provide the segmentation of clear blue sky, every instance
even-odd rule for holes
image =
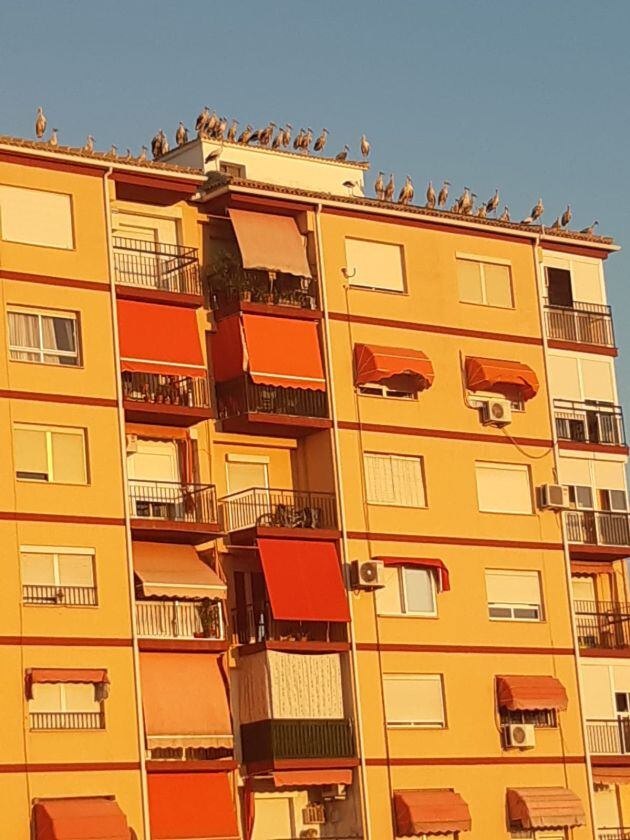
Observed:
[[[349,142],[354,152],[363,129],[372,141],[374,169],[394,170],[399,184],[409,172],[422,196],[427,179],[449,178],[455,191],[468,184],[481,196],[490,196],[497,185],[515,217],[524,217],[541,194],[547,210],[544,219],[547,224],[571,201],[577,228],[599,219],[601,232],[612,235],[627,250],[607,261],[607,276],[621,357],[618,369],[621,395],[630,413],[630,204],[627,198],[630,172],[630,4],[625,0],[527,0],[288,0],[222,0],[67,2],[0,2],[0,134],[32,137],[34,109],[41,103],[64,144],[82,144],[90,132],[100,148],[139,149],[161,126],[172,136],[180,118],[190,127],[204,103],[222,114],[259,125],[269,120],[328,129],[333,152]]]

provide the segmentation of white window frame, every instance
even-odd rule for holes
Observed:
[[[469,407],[479,410],[490,400],[506,399],[501,393],[482,391],[468,391],[467,403]],[[510,400],[510,405],[513,412],[525,412],[525,402],[522,398],[518,400]]]
[[[397,399],[407,401],[417,400],[418,396],[417,390],[407,392],[399,389],[391,389],[386,385],[382,383],[365,383],[357,387],[358,393],[363,396],[382,398]]]
[[[385,719],[386,729],[420,729],[443,730],[447,728],[446,706],[443,674],[431,674],[427,673],[417,674],[385,673],[382,680],[393,680],[401,682],[423,680],[435,682],[439,682],[441,695],[442,717],[441,721],[391,721],[387,719],[387,712],[384,706]]]
[[[418,505],[405,504],[400,501],[381,501],[370,499],[367,478],[365,482],[366,490],[366,500],[368,504],[377,506],[394,507],[399,507],[407,509],[423,510],[428,508],[424,457],[415,455],[407,455],[395,453],[387,453],[370,451],[363,453],[363,460],[364,472],[367,474],[366,457],[374,456],[389,459],[390,463],[394,460],[417,461],[420,467],[420,475],[423,503]],[[392,486],[395,490],[393,479]]]
[[[77,251],[76,237],[75,206],[74,196],[70,193],[61,192],[57,190],[44,190],[34,187],[26,187],[15,184],[0,183],[0,205],[1,205],[1,194],[2,188],[12,190],[26,191],[43,195],[53,195],[59,198],[67,199],[67,206],[69,214],[70,235],[69,240],[69,244],[52,244],[49,242],[38,241],[34,238],[9,238],[4,230],[3,215],[2,207],[0,206],[0,240],[15,244],[56,250],[73,251]]]
[[[17,481],[21,481],[39,484],[66,484],[70,486],[87,486],[89,482],[87,447],[87,436],[86,429],[81,427],[47,426],[39,424],[20,423],[13,424],[13,429],[25,429],[31,431],[40,431],[46,434],[47,468],[47,478],[32,478],[18,475],[17,468],[15,475]],[[79,436],[83,439],[83,463],[85,478],[85,482],[55,482],[53,466],[52,434],[65,434]]]
[[[511,310],[515,310],[515,301],[512,264],[509,260],[504,260],[499,258],[485,257],[457,252],[455,256],[456,261],[474,262],[480,266],[481,292],[481,302],[462,300],[460,296],[459,285],[459,277],[457,277],[458,283],[458,298],[459,302],[466,305],[481,306],[489,307],[494,309]],[[502,306],[492,303],[488,303],[485,276],[485,264],[504,266],[508,268],[509,272],[509,279],[511,306]]]
[[[474,461],[475,473],[475,478],[478,506],[479,513],[486,513],[512,515],[527,516],[535,515],[534,503],[532,491],[532,478],[530,466],[527,464],[519,464],[508,462]],[[507,471],[517,468],[520,471],[525,471],[528,478],[528,482],[530,502],[530,508],[528,511],[514,510],[508,510],[500,508],[482,508],[479,496],[479,486],[477,480],[477,467],[480,465],[485,465],[499,470],[503,469]]]
[[[544,601],[541,573],[537,570],[505,569],[484,569],[484,576],[486,587],[486,601],[488,609],[488,616],[490,621],[502,622],[500,621],[531,623],[533,624],[541,623],[545,620]],[[488,573],[501,574],[507,576],[511,574],[518,575],[526,572],[529,573],[533,572],[537,575],[539,592],[539,603],[517,602],[494,602],[489,600],[487,590],[487,579]],[[523,616],[516,616],[515,611],[521,609],[536,609],[538,614],[535,618]],[[493,607],[503,609],[510,610],[511,615],[507,616],[493,616],[491,612]]]
[[[60,708],[51,711],[52,714],[61,713],[71,713],[82,714],[97,713],[102,710],[104,700],[95,701],[95,703],[98,707],[98,709],[71,709],[67,708],[66,686],[67,683],[50,681],[52,682],[48,683],[54,685],[60,688]],[[35,710],[31,710],[30,706],[33,701],[29,699],[29,711],[38,712]],[[94,692],[95,689],[94,684],[85,683],[91,687]],[[83,683],[69,683],[72,685],[82,684]]]
[[[21,545],[19,549],[20,561],[20,573],[22,572],[21,567],[22,554],[36,554],[49,556],[52,558],[53,580],[52,586],[59,588],[70,586],[74,588],[75,584],[66,584],[61,581],[59,571],[59,555],[73,555],[90,558],[92,569],[92,581],[91,586],[87,586],[86,589],[92,589],[96,593],[95,555],[95,548],[89,548],[70,547],[52,546],[43,546]],[[63,602],[54,604],[56,606],[66,606]],[[25,583],[22,579],[22,585],[37,585]],[[34,605],[41,606],[39,603]]]
[[[80,340],[79,317],[77,312],[57,310],[49,310],[9,305],[7,309],[7,332],[9,352],[9,360],[13,362],[23,362],[31,364],[44,364],[62,367],[82,367]],[[76,351],[53,350],[44,348],[43,326],[41,321],[44,317],[65,319],[73,322]],[[38,329],[39,347],[28,347],[10,344],[10,328],[8,322],[10,313],[38,317]],[[76,359],[75,365],[62,365],[58,362],[47,361],[46,356],[57,356]],[[11,353],[22,353],[39,354],[39,360],[12,358]]]
[[[378,615],[383,616],[394,616],[399,617],[403,616],[418,617],[438,617],[438,598],[437,600],[438,589],[434,570],[411,565],[406,566],[402,565],[395,568],[397,575],[397,582],[399,593],[399,600],[401,607],[401,612],[389,612],[378,609]],[[423,571],[428,574],[431,585],[433,605],[433,610],[429,611],[415,611],[407,609],[407,590],[405,576],[405,571],[409,570]]]

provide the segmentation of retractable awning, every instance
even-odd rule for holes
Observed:
[[[130,832],[125,814],[114,799],[91,797],[79,797],[63,799],[44,799],[36,801],[33,806],[33,821],[36,840],[130,840]]]
[[[62,669],[40,668],[27,669],[25,676],[25,690],[27,699],[33,699],[33,684],[58,684],[62,683],[91,684],[99,688],[99,693],[102,698],[106,696],[110,683],[107,671],[103,669],[90,669],[68,668]]]
[[[311,272],[307,258],[305,242],[293,217],[231,209],[228,212],[234,228],[244,268],[279,272],[311,278]]]
[[[219,577],[216,572],[203,562],[196,551],[192,546],[163,543],[136,541],[133,545],[134,572],[142,580],[144,596],[159,596],[175,598],[196,598],[227,599],[227,586]]]
[[[524,711],[547,710],[565,711],[568,705],[568,696],[565,688],[557,678],[549,676],[518,675],[520,676],[500,676],[496,678],[497,702],[500,707],[513,711]]]
[[[450,591],[450,575],[448,569],[442,560],[433,558],[382,557],[377,557],[376,560],[381,560],[385,566],[403,566],[430,569],[434,571],[437,577],[440,591]]]
[[[153,840],[186,840],[194,838],[216,838],[222,840],[238,840],[239,834],[235,809],[230,788],[230,780],[226,772],[178,773],[159,772],[147,776],[150,826]]]
[[[407,837],[428,834],[454,833],[471,829],[471,819],[468,805],[459,794],[452,790],[440,789],[438,790],[407,790],[394,792],[394,810],[397,836]]]
[[[411,377],[415,380],[418,390],[425,389],[431,386],[435,375],[431,360],[420,350],[386,347],[377,345],[355,344],[354,349],[355,377],[355,385],[361,385],[372,383],[380,383],[393,377],[406,375]]]
[[[302,788],[310,786],[344,784],[349,786],[352,782],[352,770],[348,769],[319,769],[315,770],[298,770],[275,772],[272,775],[275,788],[292,787],[298,787]]]
[[[473,391],[495,391],[502,392],[502,389],[515,389],[523,400],[528,400],[534,397],[539,389],[539,382],[536,374],[528,365],[518,362],[477,357],[467,357],[465,366],[467,387]]]
[[[507,805],[510,821],[514,826],[525,830],[540,829],[571,828],[587,824],[583,806],[578,796],[570,790],[562,787],[527,787],[529,788],[507,789]]]
[[[334,543],[318,540],[258,539],[258,547],[262,566],[274,618],[278,620],[349,622],[350,616],[337,550]]]

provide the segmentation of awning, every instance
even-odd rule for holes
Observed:
[[[609,785],[630,784],[630,767],[624,766],[601,767],[593,766],[592,771],[593,779],[594,783],[602,785]]]
[[[229,776],[225,772],[183,773],[160,773],[147,776],[150,826],[153,840],[182,840],[189,838],[220,838],[224,840],[238,840],[239,834],[234,803],[232,799]]]
[[[471,830],[471,819],[468,805],[456,791],[444,789],[434,790],[407,790],[394,792],[394,810],[397,836],[407,837],[428,834],[452,833]]]
[[[227,586],[219,577],[216,572],[202,561],[197,552],[192,546],[163,543],[156,543],[137,541],[133,543],[134,571],[141,580],[145,597],[158,596],[177,598],[200,598],[223,599],[227,598]]]
[[[337,549],[333,542],[314,540],[270,539],[258,539],[258,548],[273,615],[276,620],[349,622],[350,616]]]
[[[506,389],[515,389],[523,400],[529,400],[537,394],[539,387],[538,379],[534,371],[528,366],[520,362],[474,357],[467,357],[466,362],[466,382],[469,389],[475,391],[496,391],[501,393]]]
[[[546,828],[551,829],[580,826],[586,824],[584,809],[578,796],[570,790],[562,787],[527,787],[529,788],[507,789],[507,804],[509,819],[513,826],[523,829],[531,829]]]
[[[125,371],[168,374],[177,376],[204,377],[206,373],[195,310],[182,307],[118,299],[117,304],[121,367]]]
[[[63,683],[92,684],[100,687],[100,699],[105,699],[109,686],[109,678],[106,669],[87,669],[69,668],[64,669],[34,668],[27,670],[25,676],[25,691],[27,699],[33,699],[33,684],[56,684]]]
[[[305,242],[293,217],[231,209],[228,212],[233,225],[241,254],[244,268],[286,273],[311,278],[311,271],[307,259]]]
[[[145,727],[147,746],[151,749],[158,747],[232,747],[233,741],[230,713],[225,681],[221,669],[220,656],[208,653],[179,653],[140,653],[140,663]]]
[[[572,576],[587,576],[603,574],[612,574],[614,571],[613,563],[609,561],[596,562],[582,561],[572,559],[570,565]]]
[[[497,699],[499,707],[514,711],[521,711],[550,710],[565,711],[568,705],[567,691],[557,678],[550,676],[524,676],[500,676],[496,677]]]
[[[343,784],[349,786],[352,782],[352,770],[348,769],[321,769],[317,770],[299,770],[276,772],[272,774],[275,788],[292,787],[298,787],[302,788],[310,786]]]
[[[33,822],[35,830],[35,840],[130,840],[130,833],[126,817],[114,799],[81,797],[62,799],[40,799],[33,804]]]
[[[448,569],[442,560],[433,558],[382,557],[377,557],[376,560],[381,560],[385,566],[402,566],[432,569],[436,574],[440,591],[450,591],[450,575]]]
[[[378,383],[396,376],[406,375],[413,377],[419,390],[430,387],[434,379],[434,371],[432,362],[421,350],[405,349],[363,344],[354,344],[355,385],[363,385],[369,383]]]

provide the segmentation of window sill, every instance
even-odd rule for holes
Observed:
[[[439,617],[438,613],[381,613],[377,612],[377,617],[381,619],[391,618],[418,619],[438,619]]]
[[[448,727],[446,725],[432,724],[424,724],[420,723],[416,724],[404,724],[386,723],[386,729],[390,730],[405,731],[447,731]]]

